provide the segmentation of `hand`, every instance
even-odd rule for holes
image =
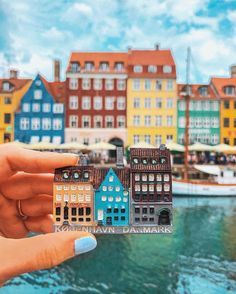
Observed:
[[[77,155],[39,152],[14,147],[9,144],[5,144],[0,147],[0,284],[13,277],[22,273],[52,267],[75,255],[90,251],[96,247],[96,240],[93,235],[83,232],[69,232],[51,233],[53,228],[52,223],[52,204],[53,182],[53,175],[54,169],[62,166],[75,165],[77,160]],[[29,232],[50,233],[30,238],[25,238]],[[19,214],[18,203],[19,199],[22,213],[28,217],[23,219]]]

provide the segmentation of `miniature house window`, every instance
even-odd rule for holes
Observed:
[[[109,176],[109,182],[113,182],[114,178],[113,176]]]
[[[91,197],[88,193],[86,196],[85,194],[85,201],[90,202],[91,201]]]
[[[134,164],[138,164],[139,163],[139,159],[137,158],[133,158],[133,162]]]
[[[126,197],[124,197],[123,200],[123,202],[128,202],[128,198]]]
[[[111,196],[109,196],[108,199],[109,202],[112,202],[113,201],[113,197]]]
[[[135,185],[135,191],[140,191],[140,185]]]
[[[83,202],[84,200],[84,196],[80,194],[78,196],[78,200],[79,202]]]
[[[69,201],[69,195],[68,194],[64,194],[64,201],[67,202]]]
[[[149,174],[149,181],[154,181],[154,174]]]
[[[83,222],[83,218],[79,218],[79,222]]]
[[[164,198],[164,200],[165,202],[169,202],[169,195],[165,195]]]
[[[91,209],[92,208],[88,207],[86,209],[86,215],[90,215],[91,213]]]
[[[60,207],[56,207],[56,215],[60,215],[61,213],[61,208]]]
[[[148,162],[147,158],[143,158],[142,161],[143,164],[146,165],[148,164]]]
[[[149,190],[150,192],[154,192],[154,185],[149,185]]]
[[[112,225],[112,217],[107,217],[106,220],[106,224],[108,225]]]
[[[64,171],[63,170],[62,175],[64,179],[68,179],[69,177],[69,171]]]
[[[90,190],[90,186],[85,186],[85,190],[89,191]]]
[[[142,181],[147,181],[147,174],[143,174],[142,177]]]
[[[154,218],[152,217],[153,218],[149,218],[150,223],[151,222],[154,222]]]
[[[42,91],[40,90],[35,90],[34,93],[34,99],[41,99],[42,97]]]
[[[74,217],[76,214],[76,208],[74,206],[71,210],[71,213]]]
[[[113,187],[112,186],[108,186],[108,191],[113,191]]]
[[[157,163],[157,159],[152,159],[151,161],[152,165],[156,165]]]
[[[169,181],[170,180],[169,175],[170,174],[164,174],[164,181]]]
[[[167,158],[165,157],[161,157],[160,159],[160,163],[163,164],[167,163]]]
[[[107,186],[103,186],[102,189],[103,191],[107,191]]]
[[[107,213],[111,213],[112,211],[112,209],[111,208],[107,208]]]
[[[117,193],[118,192],[120,191],[120,187],[118,186],[117,185],[115,189]]]
[[[142,212],[143,214],[147,214],[147,207],[143,207],[142,210]]]
[[[69,186],[64,186],[64,190],[67,191],[69,190]]]
[[[116,203],[117,202],[120,202],[121,201],[121,197],[119,196],[115,198]]]
[[[56,201],[61,201],[62,199],[62,198],[61,194],[56,194]]]
[[[150,214],[154,214],[154,207],[150,207]]]
[[[140,218],[138,217],[136,217],[135,220],[135,222],[140,222]]]
[[[76,201],[76,196],[77,195],[73,194],[71,196],[71,201],[74,202]]]
[[[164,184],[164,191],[168,192],[169,190],[170,192],[170,185],[168,184]]]
[[[142,185],[142,192],[147,192],[147,185]]]
[[[142,221],[145,222],[147,222],[148,219],[147,216],[143,216],[145,217],[142,217]]]
[[[90,222],[91,220],[91,218],[86,218],[86,222]]]
[[[162,190],[162,185],[161,184],[157,184],[156,186],[156,190],[159,192],[163,191]]]
[[[156,177],[157,182],[158,181],[162,181],[162,177],[161,174],[157,174]]]
[[[72,185],[71,188],[71,190],[75,191],[77,187],[74,185]]]
[[[89,172],[87,171],[85,171],[83,175],[84,177],[84,179],[89,179]]]
[[[143,195],[142,196],[142,201],[147,201],[147,195],[145,194]]]
[[[121,211],[121,213],[125,213],[126,212],[125,208],[122,208]]]
[[[128,196],[128,191],[124,191],[123,194],[124,196]]]
[[[119,212],[118,208],[114,208],[114,213],[118,213]]]
[[[72,222],[76,222],[76,218],[74,217],[72,217],[71,220]]]
[[[102,196],[101,199],[102,201],[106,201],[107,199],[107,197],[106,196]]]
[[[121,216],[121,221],[125,221],[125,216]]]
[[[61,191],[62,190],[62,186],[61,185],[57,185],[56,188],[57,191]]]
[[[75,179],[79,179],[79,172],[75,171],[74,173],[73,171],[73,178]]]
[[[140,174],[136,173],[135,174],[135,181],[140,181]]]
[[[78,213],[80,216],[84,214],[84,209],[83,208],[79,208],[78,211]]]
[[[135,207],[135,213],[138,214],[140,213],[140,208],[139,207]]]
[[[78,185],[78,188],[81,192],[84,188],[84,187],[80,185],[79,187]]]
[[[39,80],[38,80],[35,82],[36,86],[40,86],[41,85],[41,81]]]

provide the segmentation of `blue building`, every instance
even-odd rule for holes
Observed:
[[[64,143],[64,97],[65,99],[64,90],[64,83],[59,81],[48,83],[43,77],[38,74],[32,83],[30,87],[23,97],[22,97],[20,105],[15,115],[14,131],[15,139],[25,143],[34,143],[41,142],[59,144]]]
[[[128,169],[122,168],[113,168],[115,169],[109,168],[111,169],[97,169],[95,179],[95,219],[99,225],[124,226],[129,226],[129,173]]]

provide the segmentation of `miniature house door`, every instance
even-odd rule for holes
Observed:
[[[98,221],[102,221],[103,219],[103,210],[102,209],[98,209]]]

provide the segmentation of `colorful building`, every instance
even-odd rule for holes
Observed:
[[[72,142],[77,141],[81,143],[88,144],[96,143],[102,141],[110,142],[118,146],[123,146],[126,142],[127,133],[126,124],[126,94],[127,72],[127,53],[103,52],[72,52],[66,74],[66,121],[65,138],[66,142]]]
[[[19,106],[15,114],[15,140],[26,143],[49,142],[57,144],[60,144],[64,142],[64,109],[65,91],[64,82],[59,81],[48,83],[42,76],[38,74],[22,98]]]
[[[28,89],[31,83],[31,80],[18,78],[18,72],[14,70],[10,70],[10,78],[0,79],[0,143],[10,142],[14,141],[14,114],[20,102],[21,97],[23,96]]]
[[[226,144],[232,145],[236,146],[236,66],[231,66],[231,77],[226,78],[222,78],[214,77],[211,80],[211,84],[217,93],[220,100],[220,142]]]
[[[94,172],[96,173],[94,186],[95,190],[95,218],[99,225],[124,226],[129,226],[129,170],[124,168],[117,169],[119,168],[114,169],[110,168],[111,169],[98,169]]]
[[[128,73],[127,96],[127,117],[128,139],[128,145],[134,144],[143,141],[159,146],[162,143],[167,143],[172,141],[176,142],[177,132],[177,111],[176,113],[177,101],[176,70],[174,60],[170,50],[160,50],[158,47],[154,50],[128,50]]]
[[[195,84],[190,86],[190,92],[189,115],[189,145],[198,142],[210,145],[215,145],[220,143],[220,101],[215,91],[211,85],[205,84]],[[184,144],[185,140],[186,118],[186,104],[185,100],[186,96],[186,86],[182,84],[178,84],[178,101],[177,105],[178,117],[178,140],[177,138],[179,144]]]

